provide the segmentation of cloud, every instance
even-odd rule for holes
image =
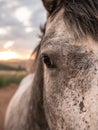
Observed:
[[[20,52],[24,54],[26,53],[30,53],[38,43],[39,39],[38,38],[39,28],[40,24],[44,24],[46,20],[46,13],[41,1],[41,0],[6,0],[0,0],[0,35],[0,50],[3,50],[7,48],[3,46],[6,45],[7,42],[12,41],[14,42],[13,46],[9,47],[15,51],[22,51]]]
[[[0,35],[6,35],[7,34],[7,30],[3,28],[0,28]]]
[[[33,28],[31,27],[26,27],[25,30],[25,32],[29,33],[34,32]]]
[[[4,44],[4,49],[9,49],[14,45],[14,41],[8,41],[8,42]]]
[[[24,24],[24,26],[30,26],[30,18],[32,13],[29,8],[25,7],[21,7],[19,8],[15,11],[14,15],[18,20]]]

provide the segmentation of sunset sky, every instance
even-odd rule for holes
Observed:
[[[39,32],[39,28],[40,24],[44,25],[46,18],[46,13],[44,8],[41,2],[41,0],[0,0],[0,60],[17,59],[24,59],[28,58],[33,50],[37,44],[39,40],[38,37]]]

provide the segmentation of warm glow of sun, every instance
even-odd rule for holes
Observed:
[[[6,51],[4,52],[0,52],[0,60],[4,60],[17,59],[21,59],[22,57],[18,54],[15,52],[10,51]]]

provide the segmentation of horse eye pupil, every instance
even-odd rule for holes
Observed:
[[[51,68],[52,67],[52,63],[49,57],[48,56],[44,56],[43,59],[43,60],[47,67]]]

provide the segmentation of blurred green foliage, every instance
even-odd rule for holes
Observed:
[[[25,68],[23,68],[20,66],[16,67],[18,68],[13,67],[3,64],[0,63],[0,70],[4,70],[8,71],[6,70],[15,71],[25,71]]]
[[[23,78],[23,76],[0,76],[0,88],[6,86],[7,86],[13,83],[15,84],[19,84]]]

